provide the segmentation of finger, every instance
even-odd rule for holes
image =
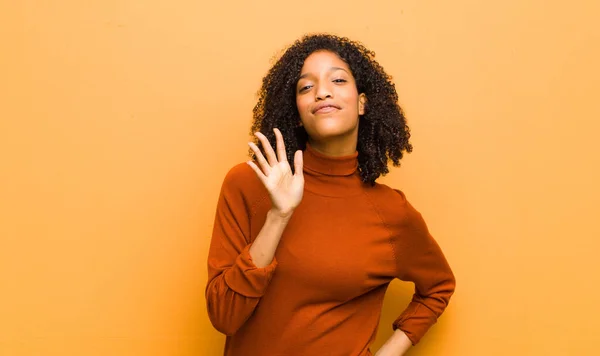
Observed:
[[[251,161],[250,161],[245,162],[254,170],[257,175],[259,179],[264,185],[266,178],[266,177],[262,171],[261,170],[255,163]]]
[[[271,166],[275,166],[278,162],[274,151],[266,136],[259,132],[255,133],[255,134],[259,139],[261,142],[268,161]]]
[[[247,143],[249,146],[255,154],[256,155],[256,159],[262,170],[265,175],[269,175],[271,171],[271,167],[266,160],[257,145],[252,142]]]
[[[274,130],[276,138],[277,155],[278,157],[279,162],[287,162],[287,155],[284,141],[283,136],[280,131],[279,129],[275,128]]]
[[[295,152],[294,160],[294,164],[295,170],[294,175],[303,177],[303,151],[299,150]]]

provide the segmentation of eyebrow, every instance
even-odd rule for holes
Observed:
[[[342,70],[348,73],[349,73],[346,69],[339,67],[332,67],[327,71],[332,72],[338,70]],[[304,78],[310,75],[310,73],[305,73],[301,75],[300,75],[298,79],[299,80]]]

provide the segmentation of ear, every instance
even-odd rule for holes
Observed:
[[[365,111],[366,101],[367,103],[367,98],[365,94],[363,93],[362,92],[359,96],[358,110],[358,114],[360,115],[364,115]]]

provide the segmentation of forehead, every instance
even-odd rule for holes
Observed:
[[[302,73],[309,72],[317,72],[323,70],[327,70],[332,67],[336,67],[343,68],[349,71],[349,67],[346,62],[341,59],[338,55],[330,51],[324,50],[312,52],[305,60],[302,69]]]

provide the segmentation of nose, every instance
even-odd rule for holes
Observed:
[[[319,84],[315,91],[315,100],[318,101],[324,100],[328,98],[332,98],[333,96],[331,88],[326,84]]]

